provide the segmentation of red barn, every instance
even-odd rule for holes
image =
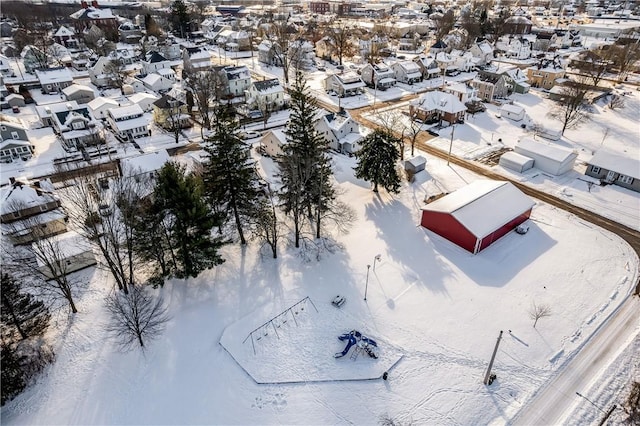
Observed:
[[[509,182],[485,180],[479,180],[429,204],[423,208],[421,225],[456,244],[472,253],[476,254],[509,232],[529,218],[534,202]]]

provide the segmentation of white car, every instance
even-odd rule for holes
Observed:
[[[240,136],[244,139],[252,139],[257,138],[262,136],[262,133],[258,131],[250,130],[242,132],[241,131]]]

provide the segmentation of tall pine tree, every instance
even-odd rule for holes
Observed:
[[[287,142],[283,147],[283,153],[278,159],[280,170],[279,176],[282,184],[281,190],[279,195],[283,209],[293,219],[295,247],[299,247],[305,216],[316,225],[316,239],[321,236],[321,222],[322,214],[335,197],[335,190],[332,185],[331,180],[332,173],[328,153],[328,143],[315,129],[314,122],[317,118],[317,107],[315,99],[310,94],[302,73],[298,72],[291,90],[290,119],[286,132]]]
[[[250,146],[238,136],[239,125],[236,119],[234,109],[229,105],[219,105],[215,110],[213,126],[213,134],[206,141],[205,149],[209,155],[209,162],[205,169],[204,179],[206,196],[217,209],[233,219],[242,245],[246,244],[245,228],[254,211],[254,206],[258,203],[259,191],[258,178],[253,161],[250,156]]]
[[[31,294],[25,292],[21,292],[18,282],[10,275],[3,273],[1,277],[1,284],[0,289],[2,304],[2,308],[0,314],[3,329],[8,331],[13,329],[23,340],[29,337],[41,334],[48,327],[50,316],[48,310],[42,301],[35,300]]]
[[[373,191],[377,193],[379,184],[388,191],[394,193],[398,193],[400,186],[400,177],[396,168],[396,164],[400,157],[397,146],[398,146],[397,138],[388,132],[377,129],[366,137],[361,142],[361,148],[355,154],[358,160],[355,172],[356,177],[373,183]]]
[[[168,162],[159,172],[154,195],[157,206],[162,212],[165,223],[169,223],[168,229],[178,266],[176,277],[195,277],[204,270],[224,262],[218,251],[224,243],[221,239],[212,236],[212,228],[220,223],[219,215],[214,214],[204,198],[202,181],[200,177],[192,174],[187,174],[184,167]]]

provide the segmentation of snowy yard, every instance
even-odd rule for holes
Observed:
[[[404,187],[399,197],[371,193],[369,185],[352,177],[353,158],[335,156],[335,175],[344,198],[356,209],[358,218],[349,234],[338,237],[345,250],[323,254],[320,260],[305,261],[294,248],[282,246],[278,260],[259,254],[254,244],[245,250],[233,245],[225,249],[226,262],[196,279],[168,282],[162,290],[173,318],[163,336],[144,352],[118,353],[113,341],[105,336],[102,325],[107,319],[102,300],[112,286],[104,271],[87,269],[77,275],[88,284],[78,303],[81,312],[67,325],[67,316],[60,314],[55,330],[57,360],[32,387],[2,409],[2,424],[374,424],[384,415],[418,424],[472,424],[505,423],[546,380],[559,369],[627,296],[637,278],[638,257],[619,238],[543,203],[534,206],[529,234],[511,233],[475,257],[418,225],[425,192],[437,185],[453,190],[477,179],[472,173],[431,158],[427,164],[427,180]],[[220,343],[233,348],[255,374],[292,381],[292,375],[312,379],[313,375],[334,378],[364,370],[380,361],[366,357],[333,359],[333,354],[345,346],[336,336],[355,328],[377,340],[382,353],[403,355],[395,366],[386,363],[365,377],[378,377],[389,368],[389,379],[317,383],[307,379],[297,384],[257,384]],[[298,327],[288,321],[281,339],[269,334],[257,343],[256,355],[245,340],[249,331],[307,295],[319,308],[306,313]],[[505,333],[494,367],[498,380],[489,388],[481,383],[500,329]],[[535,329],[527,311],[533,301],[550,305],[553,315],[540,321]],[[364,299],[367,267],[379,253],[382,259],[369,274],[366,303]],[[339,310],[329,303],[337,293],[346,296],[346,303]],[[259,158],[265,172],[273,169],[271,159]]]

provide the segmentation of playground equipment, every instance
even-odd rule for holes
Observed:
[[[346,355],[353,346],[356,346],[350,358],[354,360],[356,359],[360,353],[364,352],[372,358],[377,359],[378,357],[376,351],[378,342],[363,335],[359,331],[353,330],[338,336],[338,339],[342,341],[347,341],[347,345],[342,352],[338,352],[333,356],[336,358],[340,358]]]
[[[311,299],[307,296],[293,305],[281,312],[250,332],[243,342],[243,344],[249,339],[251,339],[254,355],[256,354],[254,337],[255,335],[255,340],[259,340],[263,337],[267,336],[271,326],[277,337],[279,340],[280,337],[276,329],[279,328],[288,321],[288,315],[289,313],[298,327],[298,323],[295,316],[304,311],[307,300],[318,314],[318,311]]]

